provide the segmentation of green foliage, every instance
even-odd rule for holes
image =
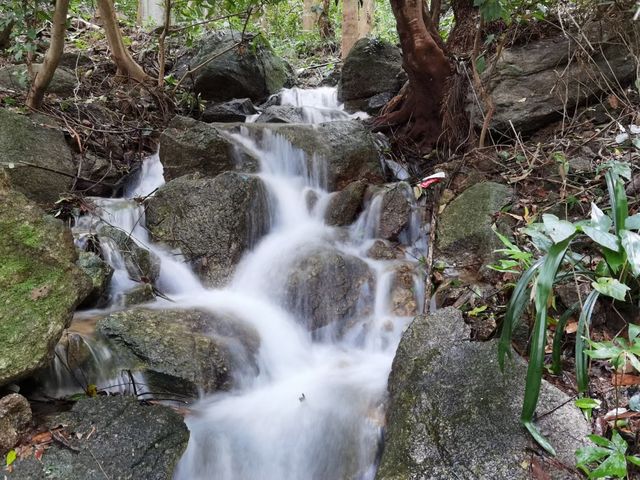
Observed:
[[[0,30],[2,30],[10,24],[13,24],[8,52],[16,62],[24,61],[27,56],[35,53],[39,45],[38,35],[45,22],[51,19],[53,8],[50,2],[42,0],[33,0],[29,1],[15,0],[6,0],[0,3]]]
[[[590,349],[585,352],[588,356],[594,359],[603,359],[608,360],[615,369],[622,372],[629,364],[638,372],[640,372],[640,361],[638,357],[640,354],[640,326],[635,324],[629,324],[628,329],[628,339],[617,337],[611,341],[606,341],[600,342],[588,341]]]
[[[574,402],[575,406],[579,408],[584,412],[585,418],[589,421],[591,420],[592,410],[600,407],[602,401],[586,397],[583,397],[578,399]]]
[[[543,215],[543,223],[533,224],[523,230],[543,256],[523,272],[515,287],[505,313],[498,353],[500,366],[504,367],[505,357],[510,354],[511,336],[530,300],[532,291],[535,316],[521,420],[534,438],[551,453],[553,449],[537,430],[533,421],[541,384],[549,319],[547,312],[555,285],[569,279],[573,282],[588,280],[592,289],[582,305],[576,334],[575,351],[576,376],[579,392],[586,392],[588,385],[588,355],[593,358],[605,352],[640,365],[635,355],[640,351],[640,345],[626,343],[618,339],[614,345],[596,344],[589,341],[589,328],[594,307],[599,297],[604,296],[620,301],[632,301],[638,297],[637,278],[640,274],[640,235],[630,230],[640,228],[640,216],[630,216],[623,182],[630,177],[629,165],[614,163],[608,165],[605,175],[612,207],[607,215],[593,203],[590,219],[573,223],[549,214]],[[553,372],[559,374],[561,338],[568,315],[559,320],[553,344]],[[499,250],[508,257],[503,265],[518,270],[521,266],[513,262],[520,249],[501,239],[508,248]],[[570,247],[578,239],[583,246],[587,242],[593,252],[592,256],[574,253]],[[633,326],[633,340],[637,338],[640,328]],[[596,267],[592,268],[592,258],[600,259]],[[586,345],[593,346],[587,352]]]
[[[576,451],[576,466],[586,473],[589,479],[608,478],[627,478],[628,472],[628,463],[640,466],[640,457],[633,455],[626,455],[628,444],[618,432],[614,429],[611,440],[598,435],[589,435],[588,437],[595,445],[581,448]]]

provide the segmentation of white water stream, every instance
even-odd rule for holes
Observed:
[[[173,301],[157,300],[150,308],[195,308],[230,314],[251,324],[260,334],[259,373],[236,379],[236,387],[230,392],[218,393],[199,399],[186,419],[192,437],[174,476],[179,480],[373,480],[384,421],[384,407],[387,379],[399,339],[410,318],[394,316],[389,299],[397,260],[373,260],[365,256],[377,233],[380,211],[380,196],[375,196],[361,216],[350,228],[342,230],[325,225],[323,218],[330,194],[324,189],[322,159],[316,159],[317,168],[309,169],[304,154],[281,137],[265,132],[258,143],[243,130],[232,139],[258,155],[262,164],[259,175],[270,193],[272,213],[269,233],[244,257],[228,287],[218,290],[206,289],[177,255],[151,242],[144,226],[144,209],[133,198],[149,195],[164,183],[158,155],[145,160],[138,181],[125,192],[125,199],[95,199],[100,213],[79,218],[74,232],[80,239],[105,221],[131,234],[134,239],[162,260],[157,288]],[[362,292],[363,301],[345,333],[328,329],[313,335],[307,330],[308,319],[298,317],[279,302],[273,288],[283,283],[294,259],[323,245],[364,260],[375,276],[375,292]],[[344,118],[332,88],[310,91],[292,90],[283,92],[281,103],[310,108],[309,120],[316,121]],[[114,268],[109,309],[121,308],[122,295],[136,285],[129,278],[118,248],[108,242],[101,242],[103,256]],[[416,216],[401,237],[408,251],[425,247]],[[421,279],[415,276],[415,304],[423,305]],[[309,191],[318,198],[310,212],[307,206]],[[321,302],[332,302],[333,298],[322,298]],[[323,292],[306,292],[312,296]]]

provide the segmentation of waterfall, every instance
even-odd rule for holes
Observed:
[[[199,309],[228,314],[252,325],[260,336],[259,373],[246,373],[233,390],[205,396],[192,405],[186,422],[192,435],[174,476],[179,480],[311,480],[373,479],[382,436],[387,378],[400,337],[410,318],[394,315],[389,299],[394,278],[393,267],[399,262],[415,262],[412,254],[401,260],[375,260],[365,256],[377,233],[381,204],[380,195],[374,197],[351,228],[340,230],[323,222],[329,198],[322,158],[311,159],[280,136],[265,130],[259,137],[253,138],[247,129],[232,135],[232,140],[261,159],[259,176],[270,194],[271,222],[269,232],[240,262],[227,288],[206,290],[178,254],[153,243],[145,229],[144,210],[138,198],[150,195],[164,183],[161,165],[157,155],[147,158],[136,180],[125,191],[124,199],[94,199],[97,211],[78,219],[74,228],[75,237],[82,240],[107,224],[122,230],[160,259],[159,289],[171,300],[158,299],[148,308]],[[339,252],[366,268],[371,278],[363,284],[355,311],[349,313],[350,322],[338,332],[329,325],[310,333],[306,310],[298,311],[282,299],[281,292],[286,286],[288,272],[301,258],[315,250]],[[325,121],[343,117],[333,88],[308,91],[294,89],[281,92],[281,103],[309,108],[309,120]],[[120,251],[110,242],[101,242],[102,254],[114,269],[108,310],[122,308],[121,296],[132,287]],[[425,248],[416,217],[402,237],[408,248]],[[321,291],[302,292],[323,307],[334,302]],[[416,277],[416,305],[422,305],[420,279]],[[311,192],[316,197],[315,206],[309,209],[307,199]]]

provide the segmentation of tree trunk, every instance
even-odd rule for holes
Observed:
[[[152,22],[156,25],[162,25],[164,21],[164,9],[162,0],[139,0],[138,4],[137,19],[137,25],[143,25],[148,22]]]
[[[318,8],[318,0],[304,0],[303,4],[302,23],[302,31],[306,33],[312,33],[317,23],[319,17],[317,8]]]
[[[479,19],[478,8],[473,5],[473,0],[452,0],[451,5],[454,15],[454,25],[449,35],[447,42],[447,49],[450,53],[457,54],[463,54],[471,52],[473,48]]]
[[[140,65],[137,64],[130,55],[124,44],[117,20],[116,13],[112,0],[97,0],[97,6],[111,51],[111,55],[117,68],[117,74],[135,80],[142,83],[148,80],[149,78]]]
[[[334,36],[334,32],[329,15],[330,3],[331,0],[322,0],[322,10],[319,15],[318,20],[318,26],[321,39],[326,40],[332,39]]]
[[[31,86],[27,98],[26,103],[29,108],[37,109],[41,106],[45,92],[54,74],[63,53],[66,29],[66,21],[70,0],[56,0],[50,44],[45,56],[42,64],[32,79]]]
[[[397,139],[406,143],[415,145],[420,152],[428,152],[435,146],[442,132],[442,107],[448,87],[452,69],[444,50],[439,46],[439,41],[430,33],[435,31],[429,12],[423,8],[423,0],[390,0],[393,12],[396,19],[398,32],[403,53],[403,65],[408,77],[408,84],[399,97],[390,103],[384,114],[375,121],[374,125],[379,131],[399,127],[393,134]]]
[[[11,33],[15,24],[15,23],[12,19],[0,32],[0,51],[1,51],[9,47],[10,43]]]
[[[371,31],[373,24],[373,14],[374,4],[373,0],[344,0],[343,1],[342,31],[341,54],[344,60],[357,40],[364,37]],[[359,4],[362,1],[362,6]]]

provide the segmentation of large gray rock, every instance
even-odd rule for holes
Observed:
[[[336,110],[320,109],[312,107],[299,107],[288,105],[270,105],[256,118],[256,123],[315,123],[349,119],[349,115],[345,112],[340,110]]]
[[[244,322],[231,317],[193,310],[159,310],[135,309],[112,314],[98,322],[97,331],[106,338],[118,354],[131,365],[133,371],[143,373],[149,390],[157,394],[172,393],[197,399],[199,392],[212,392],[232,387],[233,375],[257,370],[255,356],[261,343],[257,332]]]
[[[0,398],[0,455],[15,446],[22,434],[24,434],[32,419],[32,412],[29,402],[21,395],[14,393]]]
[[[253,115],[258,113],[250,99],[246,98],[241,99],[236,99],[221,103],[211,103],[206,106],[204,111],[202,114],[202,120],[208,123],[215,122],[244,122],[248,116]]]
[[[512,134],[511,121],[517,131],[525,133],[532,132],[560,118],[565,111],[572,112],[575,106],[608,90],[608,85],[626,85],[636,77],[634,54],[619,35],[626,32],[632,37],[638,34],[638,25],[628,19],[613,19],[602,16],[586,25],[576,37],[565,36],[560,32],[558,36],[527,43],[523,46],[504,49],[489,83],[489,92],[496,107],[491,126],[497,130]],[[473,106],[472,111],[475,124],[480,127],[484,119]],[[585,44],[593,61],[584,58]]]
[[[246,124],[246,129],[255,137],[260,138],[267,130],[275,134],[283,136],[294,146],[302,150],[307,154],[310,170],[318,170],[324,174],[324,181],[329,191],[341,190],[353,181],[361,179],[366,180],[370,183],[382,183],[384,179],[380,158],[373,135],[358,121],[346,120],[313,125],[289,124]],[[314,166],[314,156],[319,164]]]
[[[390,240],[397,240],[399,235],[407,228],[411,219],[413,193],[410,185],[405,182],[397,182],[399,183],[388,185],[385,189],[381,202],[379,228],[377,233],[380,238]]]
[[[344,190],[334,193],[330,199],[325,214],[325,221],[328,225],[337,226],[345,226],[349,225],[355,221],[362,210],[364,197],[367,187],[366,181],[358,180],[348,185]]]
[[[53,349],[71,320],[73,311],[91,290],[91,281],[75,264],[77,256],[70,230],[60,221],[48,215],[23,195],[8,189],[0,176],[0,382],[0,386],[25,377],[47,364],[53,353]]]
[[[492,256],[494,249],[498,248],[499,241],[492,229],[495,214],[510,201],[513,193],[509,187],[492,182],[483,182],[470,187],[448,204],[438,220],[437,248],[446,255],[460,259],[463,255],[474,255],[482,261],[486,260]]]
[[[29,117],[11,112],[5,109],[0,109],[0,174],[5,173],[13,187],[40,204],[50,206],[65,192],[71,189],[76,172],[70,148],[67,144],[61,131],[53,128],[46,128],[37,124]]]
[[[535,462],[554,479],[577,479],[582,477],[575,469],[574,451],[585,444],[585,436],[590,433],[590,426],[568,396],[547,382],[543,382],[538,409],[541,415],[537,424],[557,450],[557,458],[552,461],[546,459],[519,421],[527,366],[516,354],[503,376],[498,367],[496,342],[469,342],[469,331],[459,311],[449,307],[428,316],[418,316],[404,334],[395,357],[389,381],[389,400],[386,441],[376,480],[400,480],[470,478],[523,480],[531,478],[530,468]]]
[[[189,432],[181,416],[169,407],[158,405],[144,405],[130,397],[98,397],[79,401],[70,412],[56,415],[46,420],[49,428],[64,426],[59,436],[67,439],[68,447],[60,442],[54,442],[46,449],[40,461],[30,457],[16,461],[13,465],[13,472],[3,472],[10,480],[102,480],[106,478],[125,480],[167,480],[172,478],[175,467],[188,443]]]
[[[344,62],[341,77],[338,88],[339,99],[355,110],[366,109],[370,98],[382,94],[386,94],[390,97],[398,92],[407,78],[402,66],[402,56],[399,48],[386,42],[370,38],[362,38],[355,43]]]
[[[215,55],[219,55],[197,71],[194,75],[194,91],[206,100],[223,101],[239,98],[249,98],[254,101],[262,100],[286,86],[293,86],[293,73],[291,67],[283,60],[274,54],[264,37],[248,33],[245,43],[239,46],[233,46],[241,40],[241,34],[237,32],[224,31],[213,33],[202,40],[193,55],[186,59],[181,60],[178,72],[186,71],[187,66],[194,67]]]
[[[225,124],[209,124],[185,117],[176,116],[161,135],[159,153],[164,169],[165,179],[170,180],[191,173],[199,173],[203,175],[212,177],[227,171],[237,171],[254,172],[258,170],[258,160],[237,148],[226,136],[227,132]]]
[[[232,172],[226,172],[214,178],[197,178],[186,176],[173,180],[162,187],[147,202],[147,226],[155,239],[180,250],[194,266],[197,272],[207,285],[220,287],[225,284],[245,251],[253,247],[269,228],[270,220],[267,191],[259,178],[251,175]]]
[[[369,313],[373,305],[373,297],[375,293],[375,278],[366,263],[358,258],[327,247],[321,247],[301,255],[293,261],[289,269],[289,274],[284,286],[283,303],[300,318],[304,320],[311,331],[331,325],[339,332],[349,325],[349,321]]]
[[[29,88],[30,80],[28,74],[26,65],[11,65],[0,68],[0,90],[5,89],[23,92]],[[56,70],[48,87],[46,92],[55,94],[65,97],[73,95],[74,90],[78,84],[78,80],[72,70],[63,66],[59,66]],[[40,69],[42,64],[33,64],[33,70],[36,74]]]

